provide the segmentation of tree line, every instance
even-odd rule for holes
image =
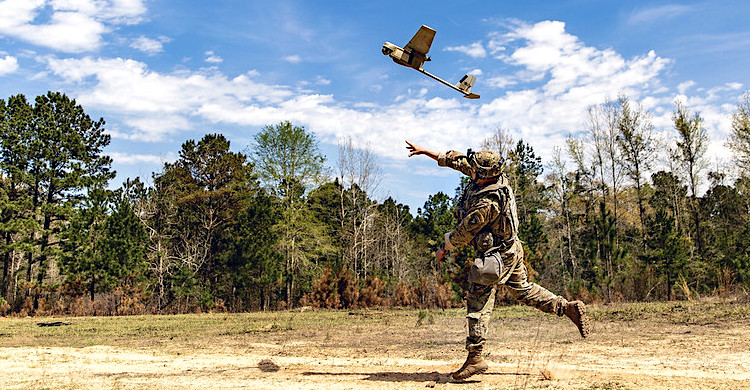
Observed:
[[[104,150],[110,142],[103,119],[93,121],[76,101],[53,91],[30,102],[21,94],[0,101],[0,268],[0,314],[40,315],[45,314],[101,315],[219,311],[273,310],[303,306],[337,308],[401,306],[425,308],[459,306],[465,289],[467,259],[475,255],[469,247],[453,251],[449,264],[437,266],[432,254],[455,223],[451,211],[466,180],[458,181],[455,194],[433,193],[415,213],[393,198],[374,199],[383,173],[369,147],[356,147],[352,139],[342,139],[332,173],[312,131],[288,122],[264,126],[244,152],[233,152],[228,139],[218,132],[182,143],[176,162],[167,163],[146,182],[140,178],[127,179],[118,190],[109,189],[115,173]],[[687,299],[702,295],[727,294],[750,286],[750,95],[745,93],[732,117],[732,134],[727,144],[735,154],[739,178],[729,184],[727,172],[706,169],[708,138],[703,119],[680,102],[675,102],[671,139],[658,139],[649,112],[623,95],[590,108],[581,131],[556,150],[546,168],[529,143],[512,139],[511,131],[501,128],[481,145],[506,156],[506,171],[516,192],[521,232],[530,276],[559,293],[592,301]]]
[[[706,155],[709,144],[708,131],[702,117],[679,101],[675,101],[671,130],[667,138],[658,138],[651,120],[652,114],[625,96],[589,108],[584,134],[577,138],[570,137],[565,148],[555,149],[550,172],[544,177],[547,193],[538,209],[545,210],[544,245],[537,249],[538,269],[550,278],[561,282],[560,287],[608,300],[642,300],[679,298],[686,299],[701,295],[728,294],[750,286],[750,167],[748,163],[750,139],[750,93],[745,93],[732,116],[732,134],[726,144],[736,155],[729,168],[710,167]],[[708,188],[702,195],[698,189],[702,185]],[[728,182],[730,176],[737,176],[733,183]],[[571,159],[562,158],[565,152]]]

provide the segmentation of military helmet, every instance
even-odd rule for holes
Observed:
[[[476,173],[476,177],[479,179],[492,179],[500,176],[502,172],[504,163],[504,158],[494,151],[484,150],[477,152],[472,152],[470,148],[467,153],[468,161]]]

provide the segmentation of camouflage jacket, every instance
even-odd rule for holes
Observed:
[[[481,254],[496,250],[505,250],[511,247],[518,239],[518,221],[515,198],[508,179],[505,175],[501,175],[496,182],[482,186],[472,182],[465,188],[454,210],[454,216],[459,223],[454,230],[445,235],[446,249],[450,249],[464,245],[470,245]],[[449,167],[471,176],[472,170],[465,155],[454,150],[438,155],[438,165]]]

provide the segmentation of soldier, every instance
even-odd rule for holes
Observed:
[[[454,211],[458,224],[454,230],[445,234],[444,242],[435,254],[439,263],[448,251],[463,245],[470,245],[478,252],[469,271],[468,278],[469,286],[466,298],[468,333],[466,340],[467,358],[462,367],[451,375],[456,380],[463,380],[487,370],[488,366],[482,354],[498,284],[505,285],[513,297],[527,305],[533,306],[544,312],[568,317],[577,327],[582,337],[587,337],[590,331],[590,324],[585,312],[585,304],[580,301],[569,301],[528,280],[523,257],[523,246],[517,235],[519,226],[514,195],[507,177],[502,172],[504,160],[499,154],[491,151],[469,152],[465,155],[455,151],[437,153],[406,141],[410,156],[425,155],[437,161],[439,166],[450,167],[471,177],[472,181],[464,190]]]

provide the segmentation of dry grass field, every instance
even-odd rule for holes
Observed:
[[[588,306],[594,320],[594,334],[583,341],[570,321],[519,306],[497,308],[486,351],[490,366],[487,373],[465,383],[450,383],[448,374],[463,362],[465,327],[462,310],[432,311],[404,310],[300,311],[239,314],[212,314],[165,316],[39,318],[0,318],[0,389],[452,389],[750,389],[750,304],[735,300],[708,299],[697,302],[682,302]]]

